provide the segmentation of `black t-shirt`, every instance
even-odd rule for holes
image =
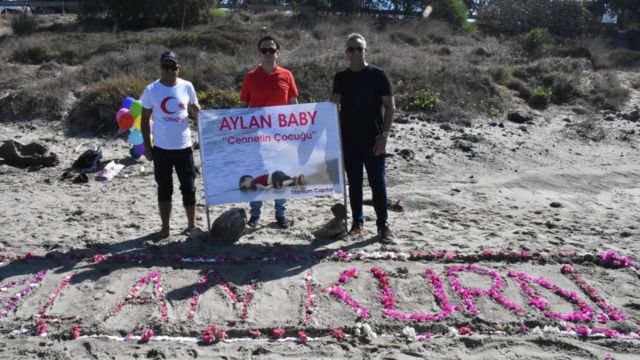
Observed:
[[[382,96],[392,96],[392,84],[383,70],[374,66],[368,65],[363,70],[355,72],[349,69],[337,73],[334,78],[332,93],[341,95],[340,120],[343,138],[373,138],[381,134],[383,125]]]

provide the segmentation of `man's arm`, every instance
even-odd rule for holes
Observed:
[[[152,160],[152,147],[150,135],[150,118],[152,113],[152,109],[143,108],[141,115],[141,128],[145,149],[144,155],[147,160],[150,161]]]
[[[289,98],[289,102],[288,103],[289,105],[298,104],[298,97],[296,96],[294,96]]]
[[[190,103],[188,107],[188,110],[190,115],[193,119],[197,119],[198,112],[201,110],[201,106],[197,103]]]
[[[395,106],[394,98],[391,94],[390,96],[382,96],[382,103],[384,110],[384,120],[383,124],[382,133],[377,136],[373,151],[375,156],[378,156],[385,153],[387,138],[382,135],[389,132],[393,121]]]

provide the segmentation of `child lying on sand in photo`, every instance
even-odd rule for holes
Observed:
[[[294,186],[303,185],[306,183],[304,175],[301,174],[296,177],[291,177],[281,171],[276,171],[272,173],[261,175],[255,178],[249,175],[243,175],[239,181],[239,188],[244,191],[251,190],[256,190],[260,189],[263,190],[272,188],[279,189],[285,186]]]

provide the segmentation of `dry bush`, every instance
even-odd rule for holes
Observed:
[[[62,118],[69,105],[69,96],[75,85],[74,74],[67,72],[63,72],[57,76],[33,82],[28,85],[21,88],[0,99],[0,121],[5,122],[23,121],[41,118],[52,120],[57,120]]]
[[[102,133],[113,132],[117,130],[118,126],[115,120],[115,113],[120,107],[123,99],[129,96],[137,99],[141,94],[144,89],[151,81],[148,79],[132,76],[121,76],[123,77],[111,78],[99,82],[87,88],[81,95],[81,100],[71,112],[69,117],[71,121],[79,123],[96,133]]]
[[[600,108],[618,111],[623,104],[629,99],[629,90],[623,87],[615,73],[609,71],[605,71],[594,74],[596,75],[592,83],[592,88],[588,94],[588,98],[591,104]]]
[[[145,77],[149,80],[159,77],[159,58],[165,48],[158,46],[141,46],[143,45],[120,51],[110,52],[93,56],[91,59],[84,63],[78,74],[78,80],[84,84],[92,84],[106,79],[123,77],[129,75],[140,77]]]
[[[38,34],[20,39],[14,46],[14,48],[10,55],[10,60],[14,62],[29,64],[39,64],[51,61],[73,65],[78,65],[89,59],[102,41],[101,37],[97,34],[87,34],[75,33],[67,34],[63,37],[57,34],[47,33],[38,33]]]
[[[26,14],[20,14],[11,18],[11,27],[15,35],[20,36],[30,35],[38,30],[38,24],[37,20],[34,16]]]
[[[594,119],[588,119],[577,123],[567,124],[565,128],[565,133],[568,137],[581,139],[589,141],[598,142],[602,141],[606,138],[607,134],[604,128],[597,123]]]

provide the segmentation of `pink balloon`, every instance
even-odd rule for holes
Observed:
[[[125,108],[122,108],[118,110],[116,114],[116,120],[118,121],[125,113],[129,113],[129,110]]]

